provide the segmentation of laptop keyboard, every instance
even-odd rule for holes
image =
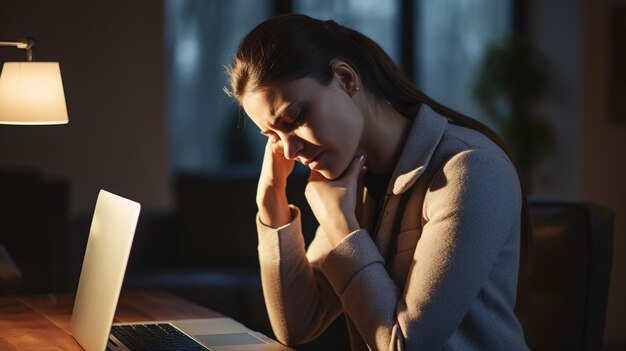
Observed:
[[[206,350],[208,349],[183,333],[170,324],[165,323],[163,324],[146,324],[124,325],[113,325],[110,333],[114,336],[128,348],[133,351],[139,351],[174,350],[178,351],[191,350]]]

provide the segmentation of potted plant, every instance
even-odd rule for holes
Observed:
[[[547,60],[536,51],[531,42],[522,36],[514,34],[508,37],[502,44],[490,46],[486,51],[481,66],[473,91],[474,97],[489,119],[494,123],[496,131],[500,134],[510,147],[524,182],[527,187],[531,184],[532,170],[536,164],[554,149],[554,137],[551,127],[547,120],[534,111],[535,106],[541,101],[548,91],[549,83],[548,67]]]

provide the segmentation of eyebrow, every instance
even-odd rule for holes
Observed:
[[[289,102],[286,106],[277,112],[274,112],[274,107],[270,112],[272,115],[272,120],[271,125],[273,126],[277,126],[280,122],[282,114],[291,106],[296,102],[296,100],[292,100],[294,101]],[[267,135],[271,131],[269,130],[261,130],[260,134]]]

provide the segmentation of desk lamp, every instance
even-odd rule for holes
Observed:
[[[27,53],[27,62],[5,62],[0,77],[0,124],[31,125],[45,125],[68,124],[68,117],[60,71],[59,62],[33,62],[33,53],[34,39],[30,38],[22,41],[0,41],[0,46],[14,46],[20,49],[25,49]],[[21,273],[6,249],[0,242],[0,293],[15,291],[21,279]]]
[[[33,53],[34,39],[30,38],[23,41],[0,41],[0,46],[13,46],[27,51],[27,62],[5,62],[0,78],[0,124],[37,125],[68,124],[68,117],[60,71],[59,62],[33,62]]]

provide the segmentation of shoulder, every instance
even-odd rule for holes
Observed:
[[[475,186],[487,188],[500,188],[499,184],[517,187],[519,181],[515,167],[505,154],[486,149],[478,148],[474,148],[460,151],[452,155],[444,162],[439,165],[431,184],[431,188],[457,184],[467,186]],[[445,185],[440,183],[445,181]]]
[[[468,148],[454,153],[439,164],[432,177],[427,189],[425,201],[425,210],[431,219],[434,213],[444,209],[458,211],[479,213],[486,215],[490,213],[493,215],[506,213],[517,216],[521,207],[521,189],[519,179],[515,167],[502,151],[481,148]]]
[[[520,186],[516,169],[513,163],[502,149],[485,135],[475,130],[450,123],[441,139],[428,167],[430,172],[433,176],[431,187],[442,181],[462,184],[466,186],[484,186],[488,188],[497,187],[500,181],[505,181],[515,188]]]

